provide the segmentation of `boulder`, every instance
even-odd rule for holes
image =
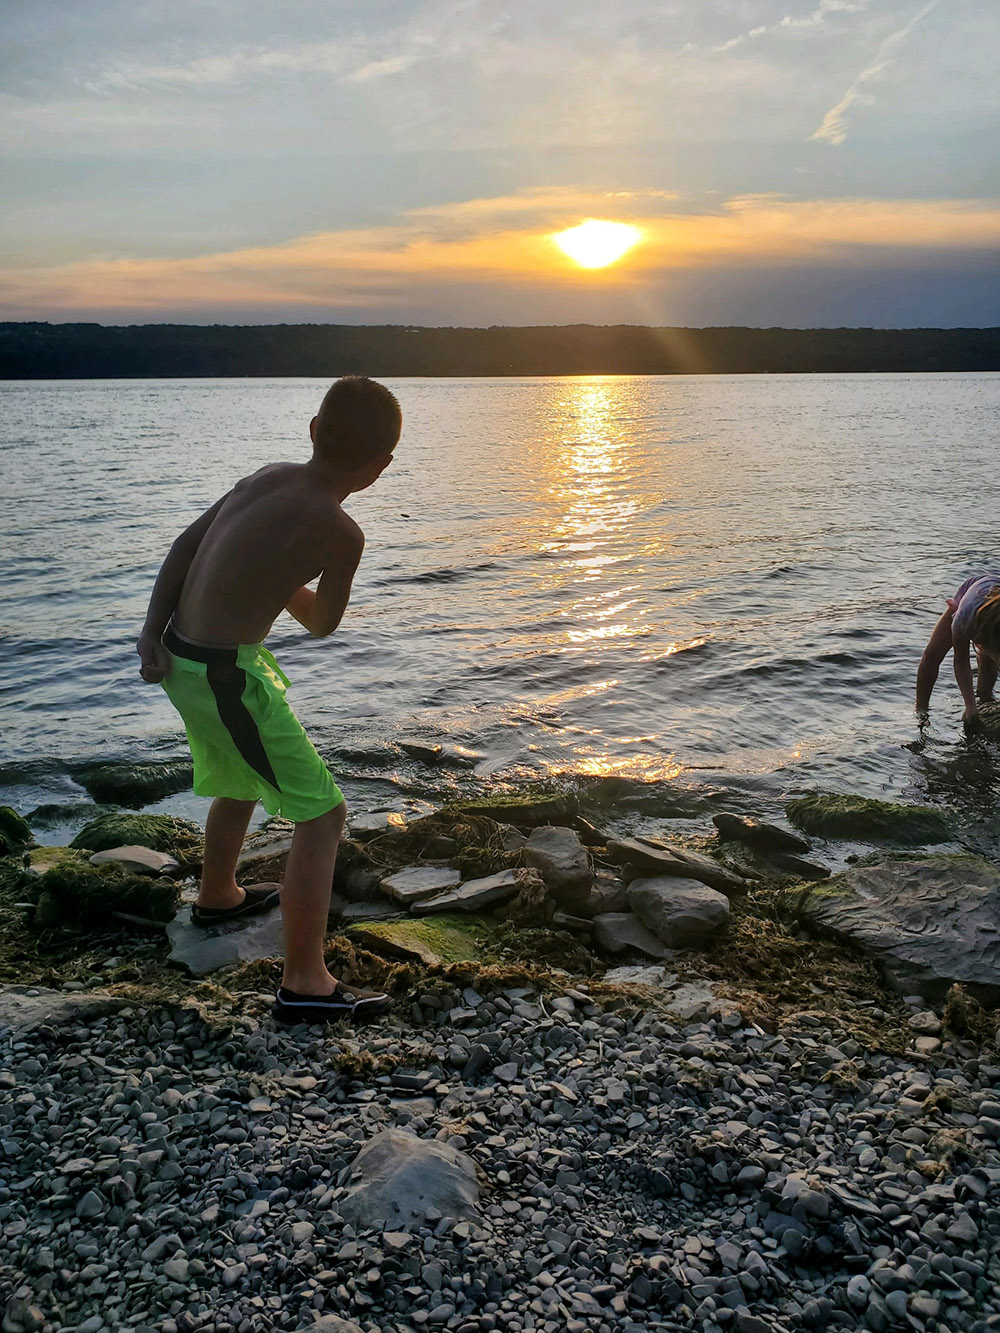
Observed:
[[[713,823],[723,839],[738,841],[765,852],[785,852],[792,853],[809,850],[810,844],[804,839],[775,825],[725,813],[713,815]]]
[[[442,912],[461,911],[474,912],[505,901],[521,891],[525,885],[531,882],[530,877],[538,878],[533,870],[516,869],[503,871],[493,875],[468,881],[455,888],[431,898],[415,902],[410,909],[412,913],[421,915]]]
[[[537,870],[555,898],[565,902],[577,902],[587,897],[593,879],[588,855],[577,833],[571,828],[547,825],[533,828],[523,849],[524,864]]]
[[[742,877],[727,869],[708,857],[689,851],[670,847],[658,842],[641,838],[613,840],[608,843],[608,854],[611,859],[626,866],[632,875],[657,876],[671,875],[696,880],[729,896],[737,896],[747,892],[747,883]]]
[[[792,823],[807,833],[826,838],[840,837],[858,841],[892,842],[904,846],[927,845],[949,841],[951,834],[944,816],[933,808],[895,803],[858,796],[816,792],[786,802],[785,811]]]
[[[671,949],[687,947],[700,944],[729,920],[729,900],[725,895],[697,881],[668,876],[633,880],[627,894],[629,905],[640,921]]]
[[[599,914],[593,918],[594,938],[599,947],[612,954],[619,954],[634,950],[654,959],[666,958],[671,951],[631,912]]]
[[[27,869],[30,874],[39,876],[56,867],[84,868],[90,863],[86,853],[64,846],[43,846],[32,849],[28,854],[29,859]]]
[[[381,880],[380,888],[382,892],[406,908],[446,890],[455,888],[461,881],[460,871],[447,867],[411,866],[400,870]]]
[[[31,830],[27,822],[9,806],[0,806],[0,856],[17,855],[34,842]]]
[[[12,986],[0,989],[0,1030],[27,1031],[42,1025],[59,1025],[80,1020],[87,1020],[120,1010],[130,1002],[126,999],[95,991],[66,993],[41,987]]]
[[[822,883],[788,891],[787,898],[806,927],[852,944],[878,962],[890,986],[905,994],[918,994],[932,1002],[940,1001],[953,983],[960,983],[984,1005],[1000,1005],[1000,868],[973,856],[940,856],[923,860],[891,861],[879,865],[855,867]]]
[[[345,1193],[333,1205],[348,1225],[370,1229],[378,1218],[391,1229],[407,1229],[424,1224],[428,1218],[476,1219],[479,1193],[475,1163],[469,1156],[437,1140],[428,1141],[395,1129],[384,1130],[369,1140],[337,1181]]]
[[[96,802],[120,805],[137,809],[166,797],[191,788],[193,780],[193,768],[189,759],[143,763],[115,762],[97,764],[75,769],[73,775]]]
[[[115,812],[98,817],[86,824],[69,845],[92,853],[127,845],[137,845],[168,853],[184,865],[197,864],[201,856],[203,844],[203,832],[197,825],[176,816],[161,814],[130,814]]]
[[[166,962],[196,976],[204,976],[233,964],[251,962],[284,955],[281,911],[277,908],[262,914],[210,927],[194,926],[187,912],[176,916],[166,929],[171,950]]]
[[[382,922],[368,922],[349,926],[346,931],[348,938],[363,948],[387,958],[418,962],[427,966],[441,966],[454,963],[481,960],[483,952],[483,942],[491,931],[490,923],[473,918],[443,917],[417,919],[411,918]]]
[[[92,867],[110,864],[135,874],[157,877],[163,875],[171,876],[180,870],[180,866],[176,859],[168,854],[145,847],[134,845],[128,845],[101,851],[90,856],[89,860]]]
[[[590,917],[608,913],[619,913],[627,910],[627,888],[620,878],[606,873],[597,873],[586,899],[575,908],[583,914]]]
[[[543,825],[557,824],[575,815],[577,811],[577,801],[575,795],[546,793],[535,796],[506,797],[498,796],[487,801],[456,804],[448,808],[448,814],[486,816],[500,823],[507,823],[520,828],[532,828]]]

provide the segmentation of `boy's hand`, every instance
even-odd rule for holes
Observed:
[[[140,658],[140,676],[146,683],[161,683],[167,675],[169,668],[169,657],[158,638],[142,635],[137,642],[136,650]]]
[[[963,713],[963,728],[967,736],[971,736],[983,733],[985,728],[977,708],[972,708],[966,707]]]

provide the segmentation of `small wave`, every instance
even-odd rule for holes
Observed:
[[[403,584],[410,585],[451,583],[459,582],[476,574],[497,568],[496,562],[484,562],[462,567],[447,567],[402,575],[384,577],[378,581],[380,586]]]

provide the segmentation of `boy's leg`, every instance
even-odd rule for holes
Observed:
[[[980,702],[992,701],[994,687],[997,681],[998,669],[997,661],[988,653],[976,648],[978,673],[977,684],[977,695]]]
[[[244,801],[218,796],[213,801],[206,823],[204,861],[197,905],[202,908],[224,909],[236,906],[243,900],[244,893],[237,885],[235,876],[236,866],[249,823],[256,806],[256,801]]]
[[[325,964],[324,947],[337,847],[346,821],[346,804],[342,802],[322,816],[296,824],[286,868],[281,901],[284,927],[285,955],[282,986],[289,991],[316,996],[329,995],[337,983]]]

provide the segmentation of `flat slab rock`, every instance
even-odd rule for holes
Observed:
[[[599,913],[593,919],[594,938],[600,948],[612,954],[638,952],[655,959],[665,958],[672,951],[631,912]]]
[[[404,906],[408,906],[457,886],[461,881],[461,873],[457,870],[445,867],[411,866],[400,870],[382,880],[380,886],[383,893]]]
[[[505,901],[517,893],[528,883],[537,878],[535,871],[523,869],[503,871],[493,875],[464,882],[460,886],[428,899],[419,900],[410,907],[411,913],[422,915],[443,912],[463,911],[474,912],[491,905]]]
[[[701,943],[727,922],[729,917],[729,899],[722,893],[696,880],[669,876],[634,879],[626,892],[629,906],[642,923],[670,948],[683,948]]]
[[[178,861],[168,854],[138,845],[125,845],[94,853],[89,859],[91,865],[97,867],[107,864],[118,865],[121,869],[140,875],[150,875],[156,877],[162,875],[175,875],[180,869]]]
[[[737,896],[746,893],[748,886],[744,879],[706,856],[640,838],[610,840],[607,847],[609,858],[647,876],[673,875],[696,880],[729,896]]]
[[[476,1218],[479,1193],[475,1163],[469,1156],[441,1142],[424,1140],[399,1130],[389,1129],[377,1134],[364,1145],[350,1166],[345,1169],[338,1182],[346,1191],[333,1205],[348,1225],[372,1227],[375,1219],[380,1219],[393,1229],[403,1229],[422,1224],[429,1214],[459,1220]]]
[[[854,868],[821,884],[789,891],[789,899],[804,924],[849,942],[877,960],[889,984],[904,994],[919,994],[932,1001],[939,1000],[954,982],[962,983],[981,1003],[1000,1004],[1000,869],[978,857],[962,856],[913,861],[891,861],[879,865]]]
[[[37,987],[14,987],[0,989],[0,1029],[28,1031],[44,1024],[59,1025],[83,1019],[88,1019],[115,1012],[130,1003],[125,999],[100,992],[65,992]]]
[[[727,813],[720,813],[713,816],[713,822],[722,838],[735,840],[763,851],[796,853],[810,850],[810,844],[803,838],[778,826]]]
[[[166,927],[171,949],[167,962],[195,976],[203,976],[236,963],[257,961],[266,958],[282,956],[284,951],[281,912],[277,907],[271,911],[241,920],[206,928],[195,926],[185,908]]]

